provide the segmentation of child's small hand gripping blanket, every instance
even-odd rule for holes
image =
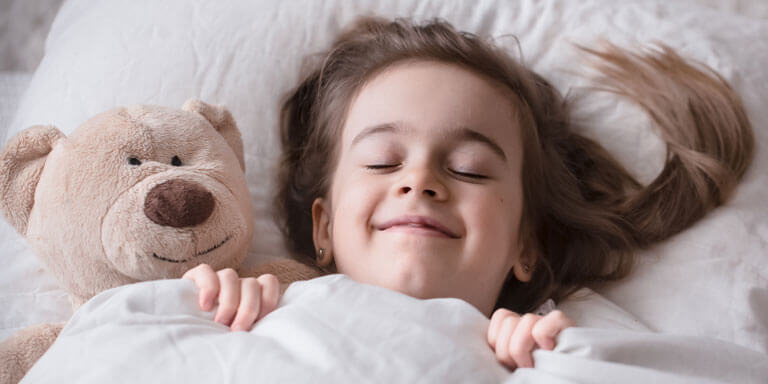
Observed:
[[[332,275],[292,284],[282,298],[279,308],[257,323],[250,332],[232,332],[226,327],[212,321],[213,313],[198,309],[196,288],[189,280],[169,280],[140,283],[113,289],[96,296],[79,310],[64,329],[56,342],[24,379],[23,383],[167,383],[338,382],[425,383],[562,383],[579,382],[602,383],[696,383],[719,382],[758,383],[768,378],[768,356],[736,345],[710,339],[612,329],[572,328],[563,332],[554,351],[534,351],[535,368],[509,372],[496,361],[485,335],[489,320],[469,304],[457,299],[418,300],[386,289],[357,283],[342,275]],[[622,317],[621,311],[602,311],[601,317],[610,312]]]

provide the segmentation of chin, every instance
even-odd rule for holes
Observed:
[[[444,288],[447,280],[438,277],[444,274],[434,273],[437,271],[426,271],[420,268],[413,268],[393,274],[385,286],[386,287],[415,298],[426,299],[441,297],[445,297]]]

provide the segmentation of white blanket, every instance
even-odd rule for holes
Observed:
[[[441,383],[464,383],[533,382],[650,383],[763,382],[768,376],[768,356],[733,344],[702,338],[666,335],[615,329],[571,328],[562,334],[555,352],[535,351],[535,368],[510,372],[497,363],[485,337],[488,319],[470,305],[458,299],[419,300],[381,288],[357,283],[342,275],[331,275],[305,282],[295,283],[285,293],[278,308],[262,320],[249,332],[230,332],[226,327],[212,321],[212,312],[203,312],[197,306],[196,289],[189,280],[170,280],[142,283],[113,289],[94,298],[77,312],[49,351],[24,379],[23,383],[170,383],[320,382]],[[603,313],[622,324],[624,312],[603,306]],[[582,306],[585,310],[597,310],[604,302],[585,300]]]

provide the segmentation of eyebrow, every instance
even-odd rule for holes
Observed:
[[[491,138],[475,130],[465,127],[460,127],[446,131],[446,136],[461,141],[477,142],[483,144],[503,160],[506,161],[507,157],[502,148]],[[385,123],[368,127],[364,129],[353,138],[350,146],[353,146],[364,139],[373,135],[384,133],[393,133],[400,134],[412,131],[396,123]]]
[[[485,145],[496,154],[504,161],[506,162],[507,158],[505,153],[501,147],[491,138],[476,131],[465,127],[461,127],[452,132],[459,140],[477,142]]]
[[[366,138],[370,136],[382,133],[402,133],[407,130],[399,124],[388,123],[384,123],[367,127],[364,129],[354,137],[350,145],[353,146],[361,141]]]

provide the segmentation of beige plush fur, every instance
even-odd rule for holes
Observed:
[[[2,374],[0,374],[0,382],[5,383],[17,383],[22,379],[24,375],[49,347],[59,334],[64,324],[42,324],[30,327],[16,333],[9,339],[0,345],[0,356],[2,356]]]
[[[114,109],[91,118],[67,137],[53,126],[36,126],[23,131],[11,140],[0,154],[0,208],[7,219],[27,240],[50,272],[68,292],[75,309],[97,293],[110,288],[139,281],[164,278],[177,278],[193,266],[206,262],[215,269],[238,267],[246,255],[253,233],[253,212],[244,172],[243,146],[239,131],[231,114],[223,107],[190,100],[180,110],[155,106],[136,106]],[[0,383],[17,382],[55,339],[62,325],[42,325],[19,333],[0,345]],[[276,273],[283,283],[316,276],[312,268],[288,261],[250,271],[245,274]]]
[[[304,280],[308,280],[325,274],[325,272],[315,266],[311,266],[288,259],[276,261],[268,263],[262,264],[252,268],[240,269],[239,274],[242,276],[257,276],[268,273],[276,276],[281,284],[281,293],[293,282]]]

